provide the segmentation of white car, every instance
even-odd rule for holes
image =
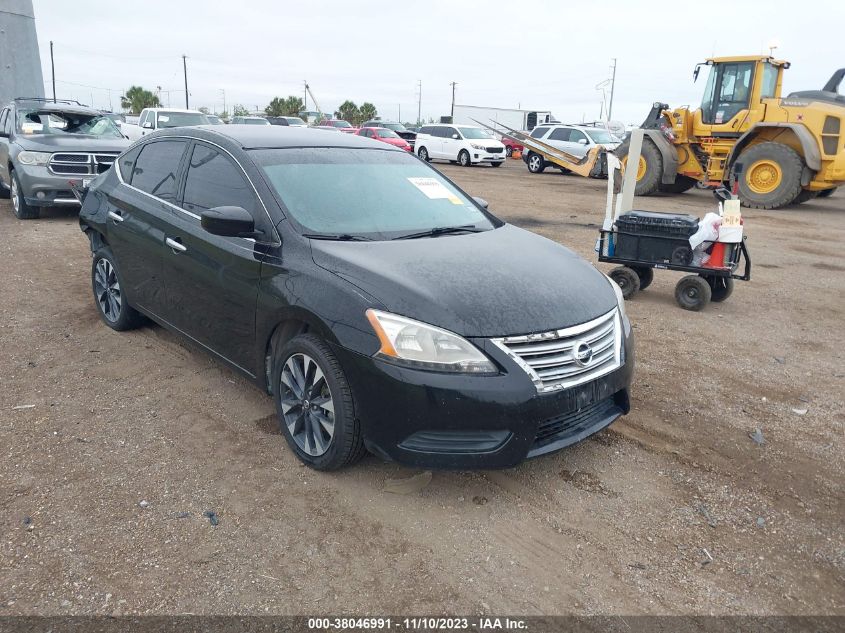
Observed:
[[[142,110],[137,124],[126,122],[121,125],[121,130],[125,136],[134,142],[145,135],[159,129],[188,126],[208,125],[210,122],[204,113],[194,110],[167,108],[147,108]]]
[[[505,146],[484,129],[476,126],[444,124],[430,124],[422,127],[417,134],[415,148],[416,154],[422,159],[428,161],[434,159],[447,160],[465,166],[476,164],[487,163],[494,167],[500,166],[506,159]]]
[[[609,151],[617,148],[621,141],[603,128],[557,124],[545,124],[532,129],[530,137],[538,140],[582,159],[593,147],[600,146]],[[523,152],[523,159],[531,173],[540,173],[549,165],[542,156],[530,151]]]

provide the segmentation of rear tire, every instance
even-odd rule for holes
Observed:
[[[734,287],[734,279],[731,277],[725,277],[709,276],[706,279],[711,289],[711,301],[716,302],[721,302],[726,300],[732,294]]]
[[[819,194],[819,192],[802,189],[793,201],[792,204],[800,204],[816,198]]]
[[[638,175],[635,191],[635,196],[647,196],[658,192],[660,188],[663,170],[663,162],[661,153],[650,138],[644,137],[642,146],[640,160],[637,167]],[[627,159],[629,151],[630,141],[626,141],[613,152],[627,167]]]
[[[527,165],[529,172],[533,174],[538,174],[543,173],[546,167],[545,159],[540,155],[533,152],[530,152],[528,156]]]
[[[658,188],[660,192],[678,194],[683,193],[694,187],[699,181],[695,179],[687,176],[677,175],[674,183],[668,184],[660,184]]]
[[[461,167],[471,167],[471,161],[469,153],[465,150],[461,150],[458,155],[458,162]]]
[[[424,161],[426,162],[430,162],[430,158],[426,148],[424,147],[420,147],[417,152],[419,158]]]
[[[327,471],[336,470],[356,462],[366,453],[359,421],[355,417],[353,394],[344,373],[331,348],[321,339],[313,334],[302,334],[295,337],[274,353],[272,378],[273,391],[281,431],[292,451],[306,465],[316,470]]]
[[[144,317],[133,308],[127,301],[122,289],[123,285],[121,276],[113,255],[108,247],[103,247],[95,252],[92,263],[92,288],[98,312],[104,323],[113,330],[120,331],[125,331],[137,328],[144,323]]]
[[[13,211],[16,217],[21,220],[38,219],[41,211],[40,207],[34,207],[27,204],[18,178],[14,170],[10,170],[11,183],[10,196],[12,200],[12,205]]]
[[[789,146],[774,142],[764,142],[745,149],[736,160],[745,167],[739,180],[739,197],[743,206],[761,209],[776,209],[791,204],[801,192],[801,176],[804,166],[804,162],[800,155]]]
[[[692,311],[700,311],[710,302],[712,294],[711,288],[707,280],[696,275],[687,275],[678,282],[675,289],[675,297],[678,305],[684,309]]]
[[[622,266],[614,269],[607,275],[620,287],[624,299],[630,299],[640,288],[640,280],[638,275],[633,269],[626,266]]]
[[[640,291],[644,290],[651,285],[654,275],[653,268],[649,267],[631,267],[636,274],[639,280],[639,289]]]

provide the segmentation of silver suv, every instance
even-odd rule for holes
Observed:
[[[530,136],[579,158],[583,158],[593,147],[600,146],[609,151],[617,148],[621,141],[604,128],[598,127],[557,124],[544,124],[536,127],[531,131]],[[542,173],[549,164],[544,160],[542,156],[529,150],[523,153],[523,159],[531,173]]]
[[[11,197],[14,214],[20,219],[38,219],[42,207],[71,205],[80,206],[72,190],[72,185],[82,185],[108,169],[116,158],[130,143],[109,116],[97,110],[69,101],[54,101],[42,99],[16,99],[0,110],[0,197]]]

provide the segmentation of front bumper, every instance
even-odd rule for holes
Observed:
[[[478,150],[470,148],[470,155],[472,164],[501,162],[506,159],[506,153],[504,149],[501,153],[491,153],[484,150]]]
[[[624,327],[624,363],[616,371],[584,384],[547,394],[538,393],[529,376],[494,345],[485,340],[472,340],[506,371],[496,376],[448,375],[403,368],[338,346],[333,348],[353,389],[356,416],[360,421],[367,447],[381,457],[411,466],[444,469],[488,469],[513,467],[528,458],[555,451],[580,441],[606,427],[630,409],[629,392],[634,366],[634,347],[629,324],[626,319]]]
[[[47,166],[29,165],[18,165],[14,167],[22,190],[22,194],[27,204],[35,207],[74,206],[79,208],[80,204],[73,193],[71,183],[82,184],[82,177],[76,177],[64,175],[57,175],[50,172]],[[87,179],[92,179],[96,176],[86,176]]]

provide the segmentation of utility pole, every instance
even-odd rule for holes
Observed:
[[[55,70],[54,65],[53,46],[53,42],[51,39],[50,44],[51,71],[52,77],[52,86],[53,100],[56,104],[56,93]]]
[[[222,92],[223,104],[223,112],[225,116],[227,114],[226,97],[225,89],[220,89],[221,94]]]
[[[307,96],[308,89],[307,80],[304,80],[304,106],[303,110],[307,112],[307,104],[308,94]]]
[[[613,57],[613,62],[611,84],[611,88],[610,99],[607,111],[607,120],[610,121],[611,119],[614,93],[617,59]]]
[[[421,80],[418,80],[418,112],[417,125],[421,125]]]
[[[452,86],[452,94],[451,111],[451,115],[450,115],[453,121],[454,116],[455,94],[455,92],[456,82],[452,81],[450,85]]]
[[[400,124],[402,120],[401,117],[401,104],[398,104],[398,121]]]
[[[189,98],[187,77],[186,62],[186,55],[182,54],[183,64],[184,79],[185,89],[185,108],[189,110]]]

